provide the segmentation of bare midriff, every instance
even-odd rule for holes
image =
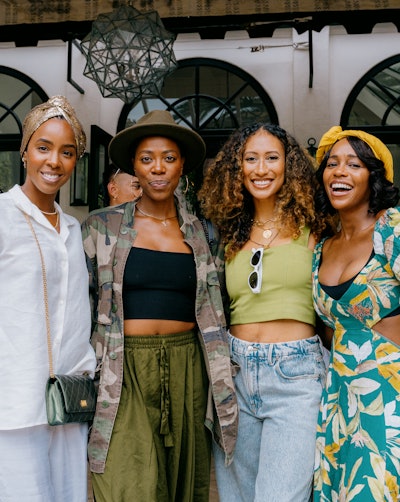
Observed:
[[[397,316],[387,317],[382,319],[376,324],[371,328],[375,331],[379,333],[384,337],[396,344],[400,346],[400,315],[395,315]]]
[[[172,320],[144,319],[128,319],[124,321],[124,335],[127,336],[154,335],[165,335],[184,332],[194,329],[196,324],[193,322],[188,322]]]
[[[230,327],[230,331],[233,336],[242,340],[255,343],[280,343],[294,341],[309,338],[315,335],[315,327],[309,324],[289,319],[278,319],[278,320],[238,325],[234,325]]]

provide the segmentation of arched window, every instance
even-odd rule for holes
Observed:
[[[118,125],[118,131],[136,122],[142,115],[154,109],[166,109],[170,111],[177,122],[193,129],[202,136],[207,146],[207,157],[213,157],[232,132],[239,127],[259,121],[272,122],[278,124],[278,117],[272,102],[268,95],[261,86],[252,76],[235,66],[219,60],[204,58],[196,58],[178,61],[178,69],[165,79],[161,95],[156,97],[147,97],[128,105],[123,108]]]
[[[0,66],[0,87],[1,91],[0,102],[0,188],[5,191],[12,187],[16,183],[23,183],[24,175],[22,164],[20,158],[19,151],[22,135],[22,121],[30,109],[34,106],[48,99],[47,95],[34,81],[24,74],[16,70],[4,66]]]
[[[396,55],[383,61],[374,67],[360,79],[351,92],[344,106],[341,118],[341,127],[348,129],[355,128],[364,130],[379,137],[390,149],[394,158],[395,174],[395,184],[400,187],[400,55]]]
[[[207,152],[207,158],[213,158],[232,132],[240,127],[260,121],[278,124],[278,117],[274,106],[269,96],[258,82],[249,74],[237,67],[219,60],[204,58],[193,58],[178,61],[178,68],[165,79],[161,95],[152,97],[145,97],[123,107],[117,129],[121,130],[133,124],[146,113],[155,109],[165,109],[171,112],[176,122],[183,126],[190,127],[201,135],[206,144]],[[203,173],[200,169],[190,174],[189,190],[186,197],[196,206],[196,193],[202,181]]]

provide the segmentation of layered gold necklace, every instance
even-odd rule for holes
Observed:
[[[267,225],[272,222],[272,224],[276,222],[276,219],[267,219],[263,221],[259,220],[253,220],[253,226],[260,228],[263,230],[262,234],[263,238],[267,240],[271,238],[273,233],[273,231],[277,227]],[[275,238],[277,234],[273,237]]]
[[[277,219],[271,218],[270,218],[263,221],[259,220],[254,220],[253,222],[253,226],[264,229],[263,230],[263,235],[264,239],[268,239],[270,238],[272,234],[272,230],[276,229],[275,228],[274,226],[266,228],[264,227],[269,223],[275,223]]]
[[[256,220],[253,221],[253,227],[258,228],[262,231],[262,238],[266,240],[266,243],[260,243],[250,238],[249,240],[254,243],[264,248],[264,249],[268,249],[276,238],[280,232],[280,230],[273,226],[267,225],[270,223],[274,223],[277,221],[274,219],[268,219],[264,221]]]

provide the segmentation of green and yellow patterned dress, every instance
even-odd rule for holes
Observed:
[[[400,346],[382,336],[373,326],[400,306],[400,208],[390,208],[376,223],[374,233],[374,255],[360,272],[339,300],[332,299],[321,287],[318,276],[323,241],[316,246],[313,263],[313,293],[315,309],[324,323],[334,330],[330,363],[318,421],[315,471],[314,502],[341,502],[400,501]]]

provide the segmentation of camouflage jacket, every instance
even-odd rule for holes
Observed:
[[[91,471],[99,473],[103,473],[111,436],[121,394],[123,367],[123,355],[124,347],[122,286],[125,264],[137,231],[133,230],[135,203],[130,202],[119,206],[93,211],[82,225],[83,241],[89,270],[94,319],[92,337],[92,344],[95,350],[97,359],[97,375],[99,379],[99,389],[96,413],[91,431],[88,450]],[[210,382],[206,425],[211,431],[216,442],[224,450],[227,465],[232,461],[237,432],[238,410],[232,375],[233,371],[231,364],[217,266],[223,266],[222,261],[213,259],[200,221],[186,210],[177,199],[179,220],[184,239],[193,251],[197,272],[196,313],[198,332]]]

